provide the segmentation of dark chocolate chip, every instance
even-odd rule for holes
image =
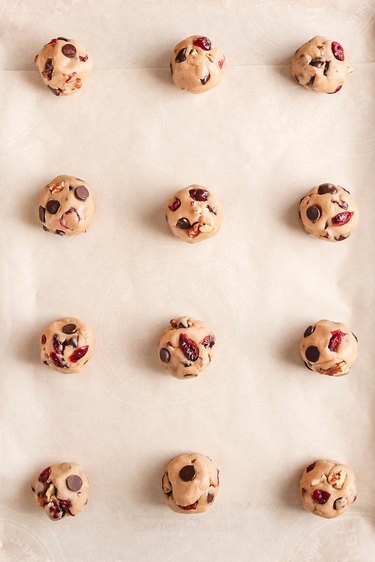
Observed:
[[[69,58],[74,58],[76,54],[76,47],[73,45],[69,43],[68,43],[62,47],[62,51],[65,56]]]
[[[318,192],[318,194],[325,194],[329,193],[333,194],[337,192],[337,190],[335,186],[333,184],[329,183],[326,183],[319,185]]]
[[[191,366],[191,362],[187,360],[185,360],[182,362],[185,368],[187,368]]]
[[[190,465],[186,465],[180,470],[179,475],[180,479],[185,482],[189,482],[193,480],[195,478],[196,474],[194,466]]]
[[[216,207],[212,207],[209,205],[207,205],[208,210],[215,215],[217,215],[217,211]]]
[[[321,211],[320,207],[314,205],[307,208],[306,213],[307,216],[310,221],[315,222],[319,219],[321,215]]]
[[[44,360],[46,361],[43,361],[44,364],[48,366],[48,364],[49,366],[48,361]]]
[[[324,64],[324,60],[321,58],[315,58],[311,60],[310,65],[315,67],[317,68],[321,68]]]
[[[44,207],[40,206],[39,207],[39,219],[41,222],[45,222],[45,213],[46,209]]]
[[[347,506],[347,502],[346,498],[341,497],[337,499],[336,499],[333,505],[333,509],[336,510],[342,509]]]
[[[66,479],[66,484],[69,490],[76,492],[82,488],[83,482],[80,476],[75,474],[68,476]]]
[[[313,462],[313,463],[306,467],[306,471],[307,473],[311,471],[315,468],[316,464],[316,462]]]
[[[309,366],[307,362],[304,362],[305,366],[311,371],[313,371],[313,369]]]
[[[55,89],[48,85],[49,90],[55,95],[58,96],[60,95],[61,91],[59,88]]]
[[[59,40],[67,41],[65,42],[69,41],[67,38],[61,37],[56,38]]]
[[[46,210],[51,214],[56,214],[60,207],[60,205],[59,201],[55,200],[51,200],[47,202],[46,206]]]
[[[191,225],[188,219],[184,217],[180,219],[179,219],[176,224],[176,227],[180,229],[188,229],[192,226]]]
[[[326,77],[327,74],[329,69],[330,63],[330,61],[328,61],[325,63],[325,67],[323,72]]]
[[[352,331],[352,334],[358,343],[358,338]]]
[[[31,488],[32,490],[35,494],[35,489],[32,485]]]
[[[56,230],[55,233],[56,234],[60,236],[64,236],[65,234],[65,232],[61,230]]]
[[[214,500],[214,494],[208,493],[207,496],[207,503],[212,503]]]
[[[79,185],[81,186],[76,187],[74,191],[75,197],[80,200],[85,201],[89,196],[89,192],[87,188],[83,185]]]
[[[349,236],[350,235],[346,236],[341,235],[337,238],[336,239],[337,241],[341,241],[346,240]]]
[[[203,85],[204,85],[209,81],[211,77],[210,72],[208,75],[201,79],[200,80],[202,84]]]
[[[186,374],[185,373],[184,378],[191,378],[196,377],[199,375],[195,374]]]
[[[315,331],[315,327],[310,325],[305,331],[304,333],[304,337],[308,337],[309,336]]]
[[[311,77],[307,85],[310,87],[312,87],[314,83],[316,75],[315,77],[315,75]]]
[[[319,349],[315,346],[309,346],[306,350],[305,352],[305,356],[308,361],[314,363],[318,361],[320,356],[320,354]]]
[[[62,328],[62,332],[66,334],[72,334],[76,332],[77,331],[77,327],[76,324],[72,323],[71,323],[64,325]]]
[[[170,352],[165,348],[161,348],[159,354],[160,358],[162,362],[167,363],[170,361]]]
[[[54,68],[52,59],[47,59],[42,74],[43,77],[48,79],[50,81],[52,78]]]
[[[180,63],[184,62],[186,59],[186,52],[187,48],[182,48],[178,53],[175,59],[175,62]]]
[[[78,340],[77,336],[73,336],[73,337],[69,339],[64,342],[64,346],[72,346],[76,348],[78,345]]]
[[[49,230],[44,224],[43,226],[43,230],[49,232]]]

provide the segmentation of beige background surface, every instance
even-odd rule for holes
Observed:
[[[44,562],[215,562],[369,562],[375,559],[374,454],[374,215],[375,130],[374,121],[375,50],[373,1],[168,0],[160,1],[0,0],[0,191],[1,203],[0,274],[0,399],[1,447],[0,560]],[[209,454],[221,469],[221,490],[213,508],[203,516],[181,517],[164,506],[159,484],[164,466],[171,457],[187,449]],[[206,321],[216,331],[217,347],[213,365],[199,379],[182,382],[162,374],[154,357],[157,337],[170,318],[185,313]],[[66,240],[43,232],[37,220],[38,190],[57,174],[71,174],[86,179],[97,193],[97,218],[88,234]],[[297,205],[300,197],[315,184],[330,181],[351,189],[363,212],[357,232],[348,241],[335,245],[307,237],[298,222]],[[300,469],[318,457],[332,457],[353,467],[358,478],[358,500],[349,513],[335,521],[322,520],[301,510],[297,494]],[[330,36],[351,50],[354,72],[338,95],[313,95],[292,82],[287,62],[297,47],[317,33]],[[161,210],[168,195],[192,182],[212,188],[225,206],[225,219],[218,237],[192,247],[170,236]],[[89,504],[79,517],[52,524],[36,506],[28,482],[38,468],[61,461],[78,461],[88,472],[92,487]],[[349,376],[335,380],[308,372],[299,359],[299,339],[306,326],[322,317],[347,323],[359,337],[359,359]],[[219,88],[198,97],[178,91],[169,82],[168,55],[176,42],[193,33],[205,34],[220,43],[227,58],[227,72]],[[96,354],[83,375],[62,377],[38,362],[38,334],[47,322],[72,314],[93,325],[97,344]],[[42,44],[58,35],[75,37],[87,46],[97,65],[81,92],[67,99],[54,98],[42,84],[32,60]]]

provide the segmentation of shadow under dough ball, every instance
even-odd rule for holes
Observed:
[[[348,374],[357,357],[358,351],[358,342],[357,338],[347,326],[341,323],[324,320],[317,321],[317,323],[306,328],[300,346],[300,354],[307,368],[320,374],[332,376],[340,376]]]
[[[48,42],[35,57],[35,61],[43,81],[47,85],[51,92],[57,96],[63,95],[64,96],[69,95],[77,91],[82,87],[83,81],[90,73],[93,67],[93,63],[92,58],[88,56],[86,48],[76,40],[59,37]]]
[[[345,49],[337,42],[321,36],[316,36],[300,47],[295,53],[292,60],[292,74],[295,80],[302,86],[315,92],[332,94],[338,92],[342,87],[346,80],[348,75],[353,69],[350,63],[349,52]]]
[[[325,183],[314,187],[300,200],[299,211],[299,215],[302,223],[307,233],[316,237],[333,242],[347,239],[355,229],[358,223],[359,217],[359,210],[357,205],[349,191],[342,187],[331,183]]]
[[[162,489],[168,506],[174,511],[179,513],[190,514],[205,512],[213,503],[219,490],[219,471],[212,460],[207,456],[197,453],[185,453],[174,458],[169,462],[165,470],[162,480]]]
[[[208,37],[195,35],[182,40],[173,50],[170,61],[170,66],[173,83],[179,88],[190,92],[196,94],[205,92],[216,86],[220,81],[223,74],[225,62],[225,58],[220,48],[212,43]]]

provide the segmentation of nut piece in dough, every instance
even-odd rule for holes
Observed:
[[[209,38],[202,36],[194,35],[180,42],[173,50],[170,61],[170,67],[174,84],[179,88],[195,94],[204,92],[216,86],[220,81],[222,77],[225,62],[225,58],[220,48],[213,44]]]
[[[333,322],[326,320],[320,320],[315,324],[307,327],[300,345],[300,353],[303,360],[308,368],[320,374],[335,376],[340,376],[348,374],[350,369],[357,358],[358,350],[358,342],[357,338],[346,325],[337,322]]]
[[[83,370],[86,364],[93,355],[94,345],[94,338],[90,327],[76,318],[72,318],[68,317],[55,321],[45,328],[41,336],[40,343],[41,361],[49,367],[64,374],[79,373]]]
[[[332,460],[317,460],[305,468],[301,476],[300,485],[300,496],[303,507],[316,515],[327,518],[335,518],[347,511],[356,498],[356,493],[355,476],[352,469],[344,465]]]
[[[216,200],[208,189],[199,185],[194,184],[182,189],[169,199],[166,206],[166,219],[174,235],[189,243],[196,243],[216,235],[220,228],[222,221],[223,212],[221,204]]]
[[[317,36],[312,39],[303,45],[296,51],[292,60],[292,73],[295,80],[301,85],[308,89],[318,92],[332,94],[337,92],[341,89],[349,74],[353,69],[350,64],[349,52],[346,50],[337,42],[321,36]]]
[[[174,458],[168,463],[162,479],[162,489],[169,507],[175,512],[189,514],[205,512],[215,499],[219,489],[219,471],[211,459],[208,457],[198,453],[185,453]]]
[[[62,463],[49,466],[42,471],[34,480],[32,484],[32,488],[36,501],[52,521],[60,520],[66,516],[74,516],[78,514],[87,503],[90,488],[87,476],[79,464],[73,463]]]
[[[165,371],[169,374],[179,379],[183,379],[196,377],[209,366],[213,355],[213,347],[215,344],[215,337],[213,333],[207,325],[199,320],[195,320],[189,317],[180,317],[170,321],[171,327],[166,329],[161,335],[158,346],[158,352],[160,361]]]
[[[51,232],[61,236],[68,235],[75,235],[87,231],[91,224],[95,213],[95,206],[94,197],[91,189],[85,181],[71,176],[61,175],[54,179],[42,189],[39,200],[39,219],[42,224],[45,231]]]
[[[343,187],[329,183],[325,183],[314,187],[301,199],[299,209],[299,215],[303,225],[307,233],[322,239],[330,241],[342,241],[349,237],[356,227],[358,223],[359,215],[359,210],[356,203],[348,191]]]
[[[86,48],[76,40],[59,37],[47,43],[36,56],[34,61],[37,66],[43,81],[47,85],[51,92],[57,96],[64,95],[69,95],[75,92],[81,88],[83,80],[89,75],[93,67],[93,63],[92,58],[88,56]]]

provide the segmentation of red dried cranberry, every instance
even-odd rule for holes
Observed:
[[[343,212],[338,214],[332,218],[332,226],[341,226],[348,223],[351,219],[354,213],[352,212],[346,211],[348,212]]]
[[[192,510],[196,509],[196,508],[198,504],[198,499],[197,501],[190,505],[184,506],[179,506],[181,509],[186,510]]]
[[[338,86],[333,92],[329,92],[329,94],[333,94],[336,93],[341,90],[342,86],[343,85]]]
[[[209,38],[202,36],[198,38],[193,42],[193,45],[198,47],[206,51],[210,50],[211,48],[211,42]]]
[[[73,362],[74,363],[78,361],[87,354],[89,347],[88,345],[84,346],[83,346],[75,350],[69,357],[69,361]]]
[[[215,338],[213,335],[209,335],[205,337],[201,342],[202,345],[207,348],[212,348],[215,343]]]
[[[48,480],[51,473],[51,467],[47,467],[39,474],[38,481],[42,483],[44,483]]]
[[[49,355],[50,360],[52,361],[54,365],[60,368],[64,368],[68,366],[64,360],[63,358],[58,357],[56,353],[55,352],[51,352]]]
[[[41,337],[41,344],[43,345],[45,344],[47,340],[45,335],[43,334]]]
[[[326,503],[328,500],[331,494],[330,493],[323,490],[316,489],[311,495],[311,496],[314,502],[322,505]]]
[[[328,347],[330,351],[337,352],[338,349],[340,345],[345,334],[341,331],[340,330],[336,330],[331,332],[332,335],[329,342]]]
[[[220,69],[222,69],[224,64],[224,59],[220,59],[222,60],[219,60],[218,65]]]
[[[63,347],[62,343],[58,340],[58,336],[59,335],[55,334],[53,336],[53,347],[56,353],[61,355],[63,352]]]
[[[169,209],[174,212],[181,206],[181,202],[179,198],[175,198],[175,199],[171,205],[169,205]]]
[[[50,506],[49,510],[52,515],[52,519],[57,520],[61,519],[65,514],[65,512],[56,504],[52,504],[54,505]]]
[[[88,55],[84,56],[86,57],[79,56],[79,58],[82,62],[86,62],[88,59]]]
[[[71,515],[70,509],[72,505],[71,500],[67,499],[67,500],[58,499],[60,509],[61,509],[64,514],[67,513],[68,513]]]
[[[344,50],[342,46],[337,42],[333,41],[331,46],[333,54],[335,58],[341,61],[344,61]]]
[[[179,343],[180,346],[185,356],[188,360],[193,362],[197,361],[197,360],[199,356],[199,352],[198,347],[194,341],[189,338],[188,337],[188,336],[184,334],[180,334]]]
[[[195,189],[190,189],[189,191],[190,197],[197,201],[206,201],[209,195],[209,193],[207,190],[198,188]]]

